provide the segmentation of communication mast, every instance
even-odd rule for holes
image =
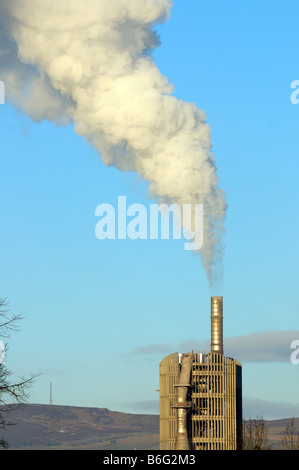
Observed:
[[[49,404],[52,405],[53,404],[52,399],[52,382],[50,382],[50,391]]]

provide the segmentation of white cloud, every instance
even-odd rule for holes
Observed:
[[[203,246],[199,253],[210,280],[221,271],[222,248],[221,243],[226,207],[224,192],[220,188],[212,148],[210,128],[206,121],[205,113],[194,104],[181,101],[173,95],[173,87],[160,72],[149,53],[160,44],[154,28],[155,23],[166,21],[171,11],[171,0],[88,0],[81,2],[66,0],[0,0],[1,33],[0,38],[1,59],[0,64],[0,75],[5,84],[8,100],[20,108],[36,121],[45,119],[64,124],[73,121],[75,131],[96,147],[105,164],[114,166],[121,170],[135,171],[149,183],[149,196],[165,203],[204,204],[204,229]]]
[[[265,331],[253,333],[246,335],[227,338],[224,339],[224,355],[234,358],[241,362],[290,362],[290,357],[292,352],[291,343],[295,340],[299,339],[299,330],[290,330],[286,331]],[[178,344],[154,344],[138,347],[131,352],[132,357],[153,356],[169,355],[173,352],[181,352],[198,351],[209,352],[210,348],[210,344],[209,339],[200,343],[197,340],[191,339]]]
[[[254,419],[258,417],[267,420],[271,420],[289,418],[295,417],[299,416],[299,404],[294,404],[283,402],[273,402],[269,400],[264,400],[255,398],[247,397],[243,397],[243,419]]]
[[[225,354],[236,358],[242,362],[277,362],[286,361],[290,362],[290,356],[293,350],[291,348],[291,342],[295,339],[299,339],[299,330],[291,330],[287,331],[265,331],[253,333],[247,335],[234,337],[230,338],[226,338],[224,342],[225,346]]]

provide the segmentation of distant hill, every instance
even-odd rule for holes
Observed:
[[[0,437],[8,441],[11,449],[79,449],[130,450],[134,449],[159,450],[159,415],[133,414],[111,411],[105,408],[99,408],[30,404],[25,404],[7,413],[7,419],[14,424],[7,427],[7,431],[0,431]],[[269,430],[269,440],[273,449],[281,449],[281,439],[290,419],[281,419],[265,422]],[[296,429],[299,430],[299,418],[295,418]]]
[[[0,431],[0,436],[10,443],[10,449],[28,448],[33,449],[124,449],[159,449],[159,415],[131,414],[113,411],[103,408],[97,408],[66,406],[30,404],[25,404],[7,413],[7,420],[15,424],[8,426],[6,431]]]

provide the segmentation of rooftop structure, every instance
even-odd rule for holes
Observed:
[[[160,450],[234,450],[240,448],[241,442],[242,416],[242,365],[236,360],[223,355],[223,297],[211,297],[211,352],[198,352],[194,351],[182,354],[176,352],[165,357],[160,364]]]

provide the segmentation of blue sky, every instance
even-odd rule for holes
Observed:
[[[53,385],[53,403],[64,405],[104,407],[120,411],[158,413],[159,361],[173,351],[186,352],[185,348],[201,349],[210,339],[210,295],[224,295],[224,353],[242,361],[244,415],[262,415],[267,419],[299,415],[298,387],[299,366],[291,363],[291,340],[299,340],[298,253],[298,140],[299,106],[291,103],[291,81],[299,79],[298,60],[298,22],[299,6],[297,1],[190,1],[176,0],[169,21],[157,27],[162,44],[152,53],[156,64],[173,85],[175,96],[204,110],[212,130],[213,147],[221,186],[225,190],[228,204],[224,240],[225,248],[223,285],[220,292],[212,292],[199,259],[184,250],[182,240],[98,240],[95,236],[95,209],[100,202],[116,205],[118,195],[126,195],[128,204],[137,202],[149,207],[146,184],[133,173],[126,173],[104,165],[96,149],[75,133],[72,125],[60,127],[46,121],[36,123],[8,103],[0,106],[1,172],[0,201],[1,224],[0,233],[0,296],[7,299],[13,312],[24,316],[18,333],[11,334],[6,361],[16,375],[41,373],[31,391],[30,402],[48,404],[50,380]]]

